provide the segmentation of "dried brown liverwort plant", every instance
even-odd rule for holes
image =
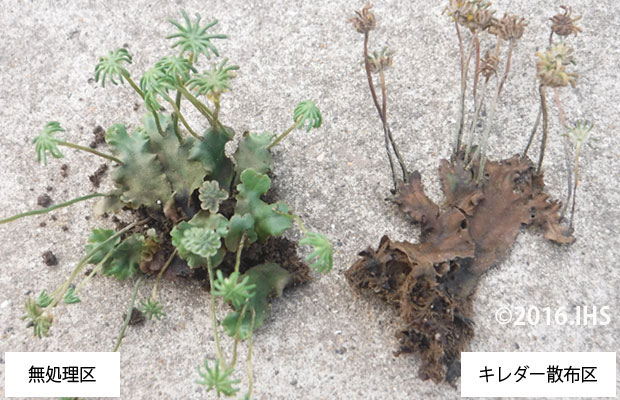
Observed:
[[[545,191],[543,175],[540,170],[544,145],[537,166],[524,153],[499,162],[487,160],[486,152],[494,111],[510,69],[511,57],[517,41],[522,37],[526,24],[523,18],[507,14],[501,19],[494,18],[488,2],[479,0],[470,1],[450,0],[446,10],[455,23],[461,56],[461,101],[452,158],[441,161],[439,172],[445,199],[440,206],[426,197],[419,172],[415,171],[398,184],[394,199],[399,208],[422,228],[418,243],[394,242],[384,235],[377,249],[369,248],[360,253],[360,257],[346,273],[350,285],[364,293],[374,293],[398,310],[402,323],[397,335],[402,345],[398,353],[415,352],[422,356],[421,377],[438,382],[446,380],[452,383],[460,374],[460,355],[473,335],[473,297],[481,276],[505,256],[518,236],[521,226],[535,226],[543,229],[545,238],[559,244],[573,243],[572,228],[561,224],[560,203],[549,199]],[[550,50],[555,69],[543,76],[538,65],[542,102],[545,88],[573,84],[575,76],[565,70],[568,51],[554,46]],[[368,33],[377,23],[368,3],[352,20],[356,29],[364,35],[364,53],[368,77],[375,69],[368,61]],[[463,101],[467,87],[467,70],[475,54],[472,98],[474,107],[468,117]],[[565,8],[565,19],[554,17],[554,33],[578,33],[579,27],[566,27],[577,19],[570,19],[570,9]],[[495,37],[495,45],[480,59],[481,35],[484,31]],[[487,85],[492,82],[495,87],[485,119],[479,123]],[[385,109],[377,105],[372,79],[368,80],[374,100],[385,128]],[[508,44],[505,63],[501,62],[501,46],[504,41]],[[468,45],[459,27],[469,28]],[[547,116],[544,115],[544,142],[547,130]],[[382,78],[381,87],[385,97],[385,82]],[[547,114],[546,105],[542,103],[541,112]],[[479,136],[479,143],[474,145],[474,136]],[[462,142],[463,134],[467,135],[467,144]]]

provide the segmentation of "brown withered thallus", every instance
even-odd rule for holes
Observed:
[[[447,381],[453,383],[460,375],[460,352],[465,350],[474,333],[472,300],[481,276],[505,256],[515,241],[522,225],[541,227],[545,238],[559,244],[568,244],[574,241],[571,228],[561,225],[560,203],[549,199],[545,191],[543,175],[527,156],[519,155],[497,162],[486,160],[474,147],[466,150],[458,145],[450,160],[440,161],[439,173],[445,198],[443,204],[437,205],[426,196],[418,170],[410,174],[403,168],[403,179],[397,179],[390,147],[396,152],[396,158],[400,159],[387,122],[384,78],[381,74],[381,102],[377,98],[371,73],[374,58],[368,54],[368,34],[376,25],[376,19],[368,4],[351,19],[356,30],[364,35],[364,52],[367,75],[372,96],[383,124],[385,139],[394,180],[397,184],[394,199],[399,208],[422,228],[418,243],[396,242],[384,235],[377,249],[369,248],[359,253],[360,257],[345,274],[351,286],[363,293],[376,295],[397,309],[402,323],[397,333],[401,346],[397,353],[414,352],[422,356],[420,377],[438,382]],[[479,18],[462,18],[466,22],[488,20],[484,29],[497,30],[502,27],[494,24],[509,21],[525,26],[522,19],[504,17],[499,21],[490,17],[487,8],[482,7],[483,15]],[[480,1],[452,1],[453,5],[488,4]],[[456,19],[463,17],[456,9],[455,23],[460,33]],[[565,31],[576,34],[576,27]],[[479,67],[475,73],[485,75]]]

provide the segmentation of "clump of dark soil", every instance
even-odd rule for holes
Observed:
[[[45,264],[48,266],[53,266],[58,265],[58,261],[56,257],[52,251],[48,250],[41,255]]]
[[[105,131],[102,127],[98,125],[98,126],[94,128],[93,132],[94,138],[88,146],[94,149],[94,148],[98,147],[98,145],[105,143]]]
[[[561,244],[575,241],[568,228],[560,225],[559,202],[550,200],[545,192],[542,173],[537,175],[531,162],[518,156],[498,162],[487,161],[480,185],[474,172],[479,170],[476,164],[469,170],[464,167],[463,154],[453,160],[442,160],[439,170],[445,201],[441,208],[425,195],[420,174],[416,171],[411,175],[409,183],[400,186],[395,200],[400,209],[411,217],[412,221],[421,225],[420,243],[393,242],[385,235],[376,250],[370,248],[360,253],[361,257],[345,274],[353,287],[364,293],[377,295],[397,309],[403,324],[396,334],[402,344],[399,352],[415,352],[421,355],[423,363],[419,373],[422,378],[440,382],[444,380],[451,382],[460,376],[460,352],[464,350],[474,334],[472,299],[481,276],[505,256],[516,239],[522,225],[533,225],[543,229],[545,238]]]
[[[157,242],[159,246],[149,259],[144,259],[140,266],[141,271],[145,273],[156,273],[161,270],[174,250],[171,240],[170,232],[178,221],[190,219],[199,209],[199,201],[196,194],[188,202],[187,199],[179,199],[173,204],[166,204],[163,211],[154,211],[143,207],[137,210],[126,209],[132,211],[137,220],[148,219],[146,226],[137,226],[131,233],[139,232],[143,233],[153,227],[158,233]],[[297,243],[283,237],[271,237],[264,243],[255,242],[245,248],[242,252],[239,271],[243,273],[253,267],[262,264],[272,262],[276,263],[292,274],[289,286],[294,286],[310,281],[310,269],[297,253],[298,247]],[[177,256],[171,262],[164,275],[169,278],[188,278],[200,280],[203,286],[209,288],[207,271],[203,268],[191,269],[185,260]],[[233,272],[237,253],[227,252],[221,264],[217,267],[226,276]],[[232,196],[221,204],[219,212],[229,219],[234,213],[235,200]],[[270,190],[263,197],[264,201],[274,202],[277,195],[276,191]],[[112,219],[118,231],[128,225],[113,215]]]
[[[89,180],[90,180],[94,188],[99,188],[100,185],[103,178],[107,172],[109,168],[107,164],[103,163],[98,168],[93,174],[89,176]]]
[[[130,319],[128,325],[132,326],[143,325],[146,319],[144,315],[138,308],[134,307],[133,306],[131,313]],[[127,313],[123,313],[122,317],[122,321],[126,319]]]
[[[50,196],[47,194],[43,194],[37,197],[37,204],[40,206],[45,208],[48,207],[52,204],[52,200]]]

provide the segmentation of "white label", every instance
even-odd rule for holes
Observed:
[[[609,397],[616,398],[616,352],[461,352],[461,397]]]
[[[6,352],[5,357],[5,397],[120,397],[120,352]]]

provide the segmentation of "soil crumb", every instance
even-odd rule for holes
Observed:
[[[292,278],[291,285],[295,286],[310,281],[310,269],[299,257],[297,253],[297,243],[283,237],[270,237],[265,244],[255,243],[243,251],[242,258],[243,272],[253,266],[268,262],[273,262],[277,263],[283,268],[292,274]],[[234,269],[234,262],[232,256],[229,262]],[[230,256],[235,255],[231,253]]]
[[[289,239],[281,237],[271,237],[263,244],[256,242],[252,244],[247,248],[243,250],[240,265],[240,272],[243,273],[253,267],[262,264],[272,262],[279,264],[281,267],[291,273],[291,280],[288,286],[298,286],[311,280],[310,271],[309,267],[301,260],[297,253],[297,244]],[[200,280],[205,288],[209,288],[207,274],[205,268],[191,269],[186,262],[176,256],[165,274],[170,277],[191,278]],[[218,268],[227,276],[234,271],[235,259],[236,253],[228,252]],[[155,272],[160,269],[166,257],[159,257],[160,264],[157,268],[154,264],[149,264],[150,272]],[[158,258],[156,253],[154,259]]]
[[[42,207],[44,208],[48,207],[52,204],[52,200],[50,196],[47,194],[41,194],[37,199],[37,204]]]
[[[99,188],[102,179],[105,175],[108,170],[108,165],[104,163],[105,164],[101,164],[98,168],[93,174],[89,176],[89,180],[90,180],[94,188]]]
[[[88,146],[94,149],[94,148],[98,147],[98,145],[105,143],[105,131],[102,127],[98,125],[98,126],[94,128],[93,132],[94,138]]]
[[[145,321],[145,317],[143,313],[138,309],[134,307],[133,306],[130,319],[128,324],[131,326],[142,325]],[[126,319],[127,313],[123,313],[122,317],[123,321]]]
[[[44,263],[48,266],[53,266],[58,265],[58,261],[56,257],[52,251],[48,250],[42,254],[42,256]]]
[[[244,249],[241,257],[240,272],[244,272],[253,267],[261,264],[273,262],[278,264],[284,269],[291,273],[291,279],[288,286],[296,286],[311,280],[310,269],[307,265],[298,255],[298,248],[297,243],[283,237],[271,237],[264,243],[255,242]],[[170,219],[162,211],[152,212],[142,207],[133,213],[140,219],[149,218],[148,228],[155,228],[159,233],[158,248],[146,262],[140,265],[141,270],[146,273],[154,273],[159,272],[174,249],[170,237],[170,232],[174,225]],[[199,280],[208,288],[208,278],[205,268],[191,269],[186,262],[177,256],[172,261],[166,271],[166,276],[170,278],[178,277],[183,278],[191,278]],[[234,267],[236,260],[236,253],[227,252],[219,268],[226,277],[234,271]],[[175,209],[184,216],[189,217],[197,212],[199,203],[196,192],[195,197],[190,200],[191,206],[184,209],[178,206],[178,201]],[[229,219],[234,212],[234,205],[233,200],[229,199],[220,206],[220,212]],[[122,229],[126,223],[119,220],[115,215],[111,219],[118,229]],[[275,197],[275,192],[270,190],[271,195]],[[144,228],[137,227],[136,233]],[[181,203],[188,203],[184,199]]]

